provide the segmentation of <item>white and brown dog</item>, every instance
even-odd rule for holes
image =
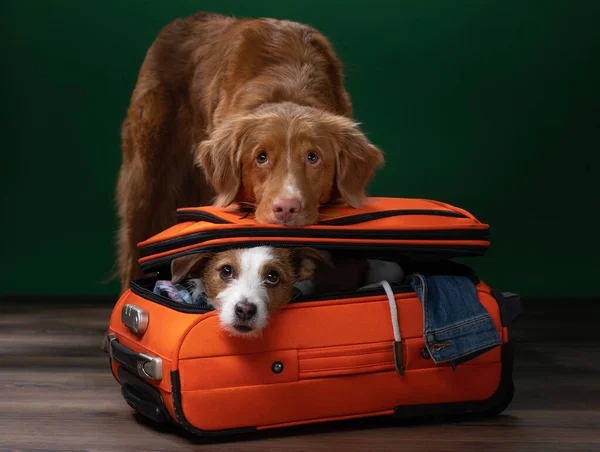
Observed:
[[[218,313],[223,328],[235,335],[257,335],[264,329],[271,314],[277,311],[290,301],[293,293],[294,283],[311,278],[318,264],[323,258],[316,250],[309,248],[288,249],[261,246],[249,248],[228,250],[216,253],[198,253],[176,259],[172,262],[172,283],[178,283],[187,277],[186,286],[194,285],[191,289],[193,300],[204,292]]]

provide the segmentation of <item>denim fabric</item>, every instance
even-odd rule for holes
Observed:
[[[462,276],[451,276],[439,275],[425,276],[421,274],[416,274],[411,276],[411,284],[422,303],[424,322],[424,337],[427,349],[434,362],[441,363],[448,362],[455,368],[458,364],[468,361],[501,344],[501,339],[489,314],[479,301],[475,285],[469,278]]]

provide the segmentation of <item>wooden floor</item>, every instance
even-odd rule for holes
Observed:
[[[186,435],[174,427],[156,429],[134,414],[121,397],[118,386],[109,371],[107,355],[98,350],[111,307],[96,303],[86,308],[61,307],[51,300],[42,305],[26,300],[9,301],[0,299],[0,451],[96,450],[101,451],[205,451],[220,450],[269,451],[318,450],[337,451],[371,450],[392,451],[600,451],[600,330],[596,315],[600,300],[525,300],[526,314],[512,330],[511,337],[516,340],[515,399],[505,414],[493,419],[455,424],[421,425],[391,424],[372,420],[331,425],[303,427],[259,434],[234,440],[204,441]]]

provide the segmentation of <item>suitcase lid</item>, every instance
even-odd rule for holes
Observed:
[[[467,211],[441,202],[423,199],[371,197],[367,199],[362,208],[358,209],[342,204],[331,205],[321,208],[319,222],[315,225],[300,227],[289,227],[276,224],[256,224],[252,212],[245,211],[238,206],[219,208],[210,206],[178,209],[177,214],[178,223],[162,232],[138,244],[141,258],[139,262],[144,272],[154,271],[168,264],[175,258],[202,251],[221,251],[225,249],[264,245],[285,247],[304,246],[328,249],[339,249],[388,253],[400,253],[414,257],[445,258],[464,256],[483,255],[489,246],[489,226],[479,221]]]

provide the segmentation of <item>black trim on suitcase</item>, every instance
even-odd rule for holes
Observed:
[[[380,212],[375,212],[346,216],[329,220],[324,220],[317,223],[318,225],[337,226],[345,226],[358,224],[379,219],[397,216],[418,215],[441,216],[459,218],[468,218],[467,216],[459,212],[447,210],[425,209],[405,209],[401,210],[392,210]]]
[[[497,302],[499,307],[502,326],[506,327],[512,325],[519,318],[522,313],[522,308],[520,296],[517,294],[506,292],[501,292],[497,290],[492,290],[491,293]]]
[[[164,403],[162,396],[158,390],[121,366],[119,366],[118,373],[119,380],[121,384],[121,393],[126,402],[136,411],[150,419],[158,423],[172,422],[172,419]]]
[[[200,246],[147,261],[140,264],[141,271],[145,273],[168,266],[173,259],[201,252],[216,252],[234,248],[238,249],[262,246],[282,247],[286,248],[301,247],[310,247],[319,249],[338,250],[399,253],[410,256],[412,252],[421,257],[434,255],[437,261],[456,257],[479,256],[484,255],[488,248],[487,246],[467,245],[435,245],[431,246],[421,245],[397,245],[365,243],[361,244],[341,244],[317,242],[292,242],[262,241],[246,242],[235,242],[219,245]]]
[[[176,211],[176,216],[177,222],[196,221],[204,221],[216,224],[232,224],[232,222],[224,219],[216,215],[207,212],[201,211]]]
[[[220,229],[189,234],[142,246],[139,249],[141,258],[194,245],[198,245],[204,242],[221,239],[232,238],[248,238],[257,237],[269,239],[290,238],[322,239],[373,240],[474,240],[488,241],[489,237],[489,230],[485,229],[415,230],[398,231],[380,230],[333,231],[313,229],[293,228],[286,229],[249,227],[249,228]],[[307,243],[303,243],[303,246],[312,246]]]
[[[120,368],[124,367],[131,372],[138,372],[138,367],[144,360],[141,354],[136,352],[121,344],[116,340],[114,339],[109,341],[109,352],[114,360],[118,363]]]

